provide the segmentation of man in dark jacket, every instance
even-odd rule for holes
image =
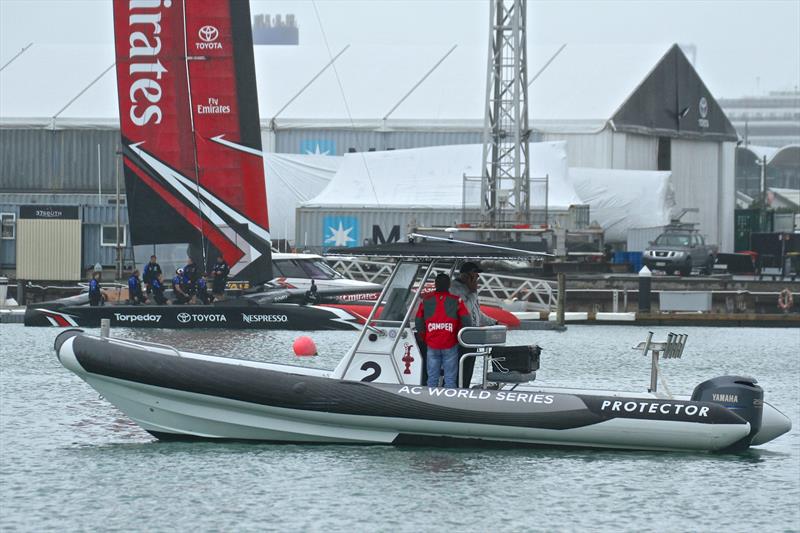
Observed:
[[[491,318],[482,312],[478,298],[479,276],[482,271],[475,262],[464,262],[460,269],[459,277],[453,281],[450,287],[450,293],[460,298],[464,303],[470,315],[472,326],[479,327],[488,326],[497,324],[497,321]],[[475,357],[465,359],[463,367],[464,371],[460,381],[465,387],[469,387],[472,379],[475,362]],[[472,351],[459,346],[459,354],[462,355],[468,351]]]
[[[161,305],[167,304],[167,301],[164,295],[164,290],[162,278],[162,274],[159,272],[156,277],[152,279],[152,292],[153,298],[156,304]]]
[[[158,263],[155,255],[152,255],[149,262],[143,267],[142,280],[145,286],[147,295],[151,293],[151,286],[158,275],[162,273],[162,269]]]
[[[100,286],[100,281],[99,283],[101,272],[95,271],[92,277],[89,282],[89,289],[88,294],[89,298],[90,306],[99,306],[103,305],[104,298]]]
[[[224,294],[225,289],[229,272],[229,268],[222,255],[220,254],[217,258],[217,262],[213,265],[212,272],[213,277],[212,284],[212,293],[216,299],[220,299]]]
[[[209,304],[212,300],[212,296],[208,292],[207,284],[206,280],[204,276],[200,276],[197,281],[197,287],[196,296],[199,301],[205,305]]]
[[[471,324],[469,313],[461,300],[457,297],[449,293],[450,279],[447,274],[439,274],[435,279],[435,292],[423,296],[416,317],[415,323],[417,331],[421,333],[427,346],[426,366],[427,370],[427,385],[432,388],[437,386],[442,368],[444,372],[444,387],[449,388],[457,388],[458,364],[459,359],[457,335],[462,326],[467,326]]]
[[[185,304],[192,298],[187,292],[185,286],[184,270],[180,268],[176,270],[176,274],[172,280],[172,284],[174,296],[174,304]]]
[[[136,269],[128,279],[129,301],[132,305],[137,305],[146,301],[146,299],[143,293],[138,269]]]

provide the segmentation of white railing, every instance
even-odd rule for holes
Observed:
[[[394,269],[395,264],[390,262],[385,262],[352,258],[339,258],[335,259],[327,259],[328,263],[337,271],[345,277],[350,279],[375,283],[382,284],[388,279]]]
[[[503,274],[483,273],[481,277],[482,284],[479,288],[479,295],[482,302],[510,308],[516,311],[550,311],[555,310],[557,303],[557,290],[555,282],[524,277]],[[346,277],[351,279],[383,284],[394,269],[395,263],[355,258],[337,258],[328,260],[332,267]],[[450,272],[445,268],[436,268],[435,272]]]
[[[551,311],[555,309],[557,304],[557,289],[555,283],[543,280],[502,274],[482,273],[481,278],[482,284],[478,292],[482,300],[500,304],[512,302],[522,302],[522,309],[513,309],[518,311],[529,310]]]

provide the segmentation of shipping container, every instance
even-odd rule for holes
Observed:
[[[467,221],[471,222],[480,220],[480,214],[477,208],[463,210],[459,208],[406,208],[402,207],[372,208],[341,208],[326,206],[322,207],[301,207],[297,209],[295,244],[297,249],[321,252],[333,247],[354,247],[369,243],[378,244],[405,240],[411,228],[451,227]],[[588,206],[573,206],[566,210],[548,210],[547,219],[552,226],[570,229],[583,229],[586,222]],[[544,210],[536,210],[531,213],[533,223],[544,222]]]
[[[77,206],[35,206],[20,206],[19,217],[17,224],[16,247],[16,273],[18,279],[49,281],[76,281],[82,279],[81,258],[81,228],[80,211]]]

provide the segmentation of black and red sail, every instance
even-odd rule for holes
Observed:
[[[248,2],[236,0],[115,0],[114,15],[120,119],[131,236],[134,244],[201,243],[222,253],[237,278],[260,282],[271,278],[270,243],[249,7]]]

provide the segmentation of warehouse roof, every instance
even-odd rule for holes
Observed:
[[[310,46],[256,46],[255,53],[260,115],[267,123],[277,116],[274,127],[351,127],[399,129],[408,128],[481,128],[484,113],[486,46],[458,46],[395,110],[391,111],[436,62],[444,56],[451,46],[382,46],[352,45],[292,102],[292,98],[331,60],[327,48]],[[677,45],[530,45],[528,51],[530,123],[534,129],[564,132],[598,131],[609,124],[618,129],[642,132],[685,128],[694,118],[678,125],[677,113],[685,106],[697,115],[697,91],[714,101]],[[117,115],[116,82],[113,67],[113,46],[34,46],[0,73],[0,125],[7,127],[115,127]],[[681,80],[666,88],[665,77],[677,73]],[[663,101],[676,102],[681,108],[664,111]],[[675,97],[675,90],[686,92],[686,102]],[[719,132],[727,131],[724,123]],[[99,76],[95,84],[85,88]]]
[[[800,166],[800,145],[796,144],[792,144],[779,148],[755,145],[738,146],[737,150],[751,153],[754,159],[761,160],[766,157],[768,166],[774,166],[795,168]]]

